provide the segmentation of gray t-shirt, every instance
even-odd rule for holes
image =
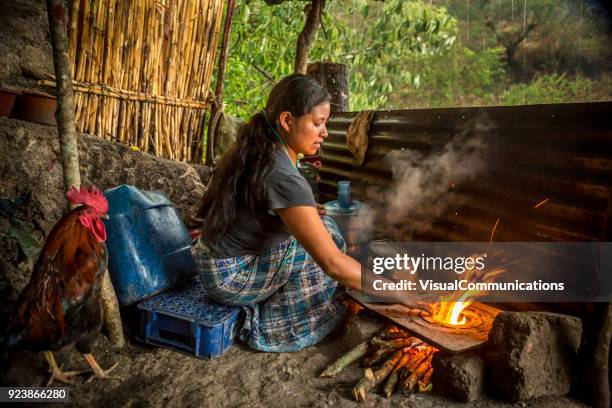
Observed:
[[[206,237],[205,242],[211,250],[213,256],[221,258],[229,258],[249,254],[259,254],[281,241],[289,238],[289,234],[281,219],[273,210],[298,206],[316,206],[311,188],[306,180],[293,165],[284,149],[280,148],[275,153],[276,164],[267,181],[262,188],[266,189],[267,208],[254,215],[242,207],[237,210],[237,219],[225,236],[217,237]]]

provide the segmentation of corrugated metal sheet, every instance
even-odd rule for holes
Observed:
[[[323,147],[320,192],[323,201],[334,199],[336,192],[336,182],[341,179],[352,180],[354,196],[384,213],[388,211],[386,194],[393,185],[392,173],[384,158],[390,151],[406,149],[422,154],[424,159],[440,153],[446,144],[459,137],[480,137],[487,142],[483,158],[484,166],[473,179],[448,187],[454,196],[444,212],[433,217],[428,208],[420,208],[424,218],[431,218],[429,229],[415,231],[408,222],[388,226],[377,217],[375,236],[398,240],[489,241],[495,222],[500,219],[494,235],[495,241],[593,241],[609,236],[609,221],[605,222],[612,190],[612,102],[597,103],[386,111],[377,111],[370,126],[370,144],[363,166],[357,166],[346,144],[346,132],[356,113],[344,113],[333,115],[328,124],[329,136]],[[537,208],[533,206],[546,199],[546,203]],[[459,166],[472,166],[468,161]]]

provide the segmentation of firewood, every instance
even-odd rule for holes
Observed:
[[[416,349],[405,348],[403,355],[390,374],[383,388],[383,391],[387,398],[392,395],[395,388],[399,380],[399,373],[402,368],[407,365],[417,352]]]
[[[371,368],[367,368],[364,373],[364,376],[352,390],[353,395],[357,401],[364,401],[369,390],[384,380],[394,368],[404,354],[403,350],[397,350],[390,359],[385,362],[381,368],[374,372],[372,372]]]
[[[431,366],[431,359],[434,351],[431,351],[426,358],[421,361],[412,371],[410,375],[400,383],[400,387],[405,395],[409,395],[413,392],[414,388],[418,382],[427,372]]]
[[[328,366],[318,377],[332,377],[336,375],[353,362],[364,356],[370,348],[370,342],[390,333],[398,330],[396,326],[388,326],[372,339],[370,340],[366,340],[355,347]],[[394,349],[390,349],[388,353],[383,356],[383,358],[392,353]]]
[[[372,347],[361,362],[361,367],[371,367],[376,365],[388,359],[391,354],[397,349],[394,348]]]
[[[408,338],[413,336],[409,333],[404,331],[397,330],[399,331],[390,332],[384,335],[380,336],[381,340],[394,340]]]
[[[383,341],[379,337],[375,337],[370,342],[373,347],[370,350],[362,362],[362,367],[371,367],[382,362],[390,356],[397,349],[416,346],[422,343],[420,340],[413,337],[409,338],[399,339],[387,341]]]
[[[333,363],[327,367],[326,367],[324,371],[320,373],[319,377],[332,377],[336,375],[353,362],[365,355],[369,347],[369,341],[367,340],[358,345],[347,353],[342,356]]]
[[[408,347],[412,347],[422,343],[422,341],[414,337],[406,337],[408,338],[403,338],[391,340],[386,341],[379,338],[373,338],[371,341],[371,345],[375,347],[379,347],[393,349],[403,348]]]
[[[416,352],[400,373],[400,378],[403,379],[407,378],[413,370],[415,370],[420,364],[423,361],[433,353],[435,349],[430,346],[425,346],[421,347],[418,347]]]
[[[427,392],[431,391],[432,387],[431,376],[432,378],[433,371],[433,367],[429,367],[427,371],[423,376],[418,382],[418,386],[419,392]]]

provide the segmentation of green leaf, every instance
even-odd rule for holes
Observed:
[[[368,17],[369,13],[369,4],[367,4],[363,7],[362,12],[363,17]]]
[[[250,8],[247,3],[243,5],[241,19],[242,24],[246,24],[250,16],[251,12]]]

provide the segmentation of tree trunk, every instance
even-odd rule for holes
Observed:
[[[329,92],[332,97],[331,104],[331,113],[345,112],[349,111],[348,69],[348,65],[329,62],[317,62],[308,65],[307,74],[315,79]]]
[[[78,152],[74,113],[75,111],[71,75],[71,65],[68,50],[67,30],[68,14],[63,0],[47,0],[48,17],[52,43],[54,66],[57,88],[57,98],[58,106],[56,114],[64,179],[64,184],[66,193],[71,187],[80,187],[81,182],[79,169]],[[105,280],[106,284],[102,285],[101,295],[104,308],[104,313],[111,340],[116,347],[124,347],[124,340],[119,309],[115,293],[106,272]]]
[[[53,51],[53,56],[57,87],[57,108],[56,115],[59,136],[63,170],[65,191],[67,191],[72,187],[79,187],[81,183],[79,170],[77,142],[74,115],[75,110],[70,69],[71,64],[68,53],[67,26],[68,14],[63,0],[47,0],[47,8]]]
[[[305,11],[307,15],[306,21],[303,29],[298,38],[296,50],[296,56],[294,70],[295,73],[306,74],[307,72],[308,55],[310,47],[315,35],[318,26],[320,22],[321,13],[325,5],[325,0],[313,0],[311,4],[305,7]]]

